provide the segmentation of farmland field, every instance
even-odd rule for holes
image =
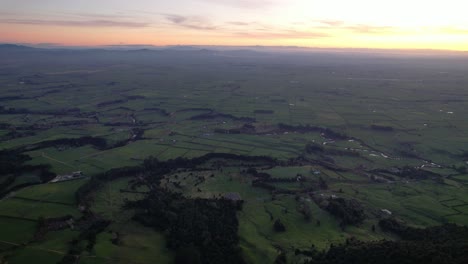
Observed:
[[[398,221],[411,228],[427,228],[445,224],[468,225],[468,62],[466,54],[398,54],[371,52],[275,52],[239,50],[172,49],[120,51],[104,50],[45,50],[14,46],[0,45],[0,234],[0,263],[179,263],[181,256],[213,260],[204,263],[216,263],[225,256],[235,256],[227,262],[236,264],[240,257],[245,263],[273,263],[284,256],[288,263],[308,263],[313,252],[325,250],[353,239],[365,242],[386,240],[399,241],[402,237],[381,225],[383,220]]]

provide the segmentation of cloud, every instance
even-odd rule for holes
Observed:
[[[468,28],[452,27],[441,27],[436,30],[442,33],[445,33],[457,35],[468,35]]]
[[[138,28],[147,27],[151,25],[149,23],[141,22],[122,21],[114,20],[69,20],[54,20],[32,19],[0,19],[0,24],[12,24],[35,25],[63,26],[82,27],[119,27]]]
[[[397,29],[396,28],[388,26],[375,26],[369,25],[360,24],[356,25],[351,25],[343,27],[343,28],[351,31],[356,33],[367,34],[377,34],[393,32]]]
[[[336,20],[317,20],[315,21],[326,26],[335,27],[344,25],[345,23],[344,21]]]
[[[273,6],[277,4],[278,0],[201,0],[201,1],[210,3],[215,4],[228,6],[237,8],[258,9],[263,8],[267,8]]]
[[[252,21],[230,21],[218,24],[214,24],[206,18],[198,16],[187,16],[176,14],[164,14],[165,19],[174,25],[185,28],[208,31],[214,31],[224,36],[237,37],[243,37],[255,39],[311,39],[329,37],[330,34],[318,31],[308,30],[285,29]]]
[[[313,27],[320,29],[329,30],[339,30],[348,31],[353,33],[364,34],[380,34],[384,33],[397,32],[398,30],[397,28],[389,26],[380,26],[364,24],[358,24],[348,23],[344,21],[338,20],[313,20]]]
[[[57,15],[63,15],[67,17],[67,18],[72,17],[84,18],[98,20],[114,20],[131,19],[135,19],[135,16],[133,16],[123,12],[107,13],[82,13],[64,12],[60,12],[62,13],[57,13]]]
[[[166,19],[176,24],[181,24],[188,20],[188,18],[180,15],[168,14],[167,16],[166,14]]]
[[[186,28],[198,30],[213,30],[218,29],[218,27],[213,25],[208,21],[205,19],[201,17],[193,16],[185,16],[174,14],[165,14],[164,17],[170,22],[175,25]]]
[[[249,22],[235,21],[231,21],[226,23],[232,25],[237,26],[248,26],[254,24],[254,23]]]
[[[288,30],[269,30],[271,31],[261,30],[263,31],[249,32],[236,32],[235,35],[252,38],[271,39],[311,39],[331,37],[328,33],[310,31]]]

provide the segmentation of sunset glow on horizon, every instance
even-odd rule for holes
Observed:
[[[465,13],[468,8],[468,2],[461,0],[435,1],[437,0],[387,1],[357,0],[353,1],[339,0],[320,1],[308,0],[192,0],[158,1],[144,0],[126,1],[122,0],[76,1],[44,0],[40,1],[22,0],[0,0],[0,43],[38,44],[81,46],[120,45],[227,45],[234,46],[251,45],[274,46],[293,46],[339,48],[431,49],[458,50],[468,51],[468,17]]]

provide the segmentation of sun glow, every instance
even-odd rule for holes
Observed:
[[[464,15],[468,7],[468,2],[459,0],[433,1],[412,0],[378,1],[363,0],[347,1],[334,0],[326,1],[304,0],[289,1],[283,0],[245,0],[241,1],[227,0],[183,0],[168,2],[143,0],[135,1],[80,1],[81,4],[54,0],[49,0],[42,3],[23,0],[3,0],[0,21],[0,42],[33,43],[54,43],[64,45],[86,45],[135,44],[169,45],[173,44],[202,45],[292,45],[314,47],[392,48],[468,50],[468,16]]]

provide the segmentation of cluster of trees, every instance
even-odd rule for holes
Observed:
[[[171,159],[166,161],[160,161],[154,157],[150,157],[144,160],[142,165],[138,166],[127,167],[112,169],[106,172],[94,176],[86,183],[79,188],[75,194],[77,202],[85,205],[89,203],[89,194],[103,186],[106,181],[110,181],[122,177],[126,177],[139,175],[145,178],[150,185],[149,188],[158,186],[162,177],[167,174],[177,169],[192,169],[213,159],[228,159],[246,162],[269,164],[275,164],[277,160],[267,156],[247,156],[225,153],[210,153],[203,156],[191,159],[184,158],[180,157],[175,159]]]
[[[271,191],[275,191],[278,189],[273,185],[269,184],[263,181],[264,180],[257,179],[252,181],[252,185],[253,187],[262,188]]]
[[[463,165],[456,167],[458,166],[454,165],[451,167],[456,171],[461,174],[467,174],[468,172],[467,167]]]
[[[21,131],[17,129],[12,129],[14,130],[11,130],[7,133],[4,135],[0,137],[0,141],[5,141],[9,140],[23,137],[32,136],[36,134],[35,132],[30,130],[22,131]]]
[[[299,202],[298,209],[297,209],[299,213],[301,213],[306,221],[310,221],[312,218],[312,212],[310,207],[309,204],[305,203],[307,202],[303,200]]]
[[[165,109],[153,107],[151,108],[144,108],[144,111],[153,111],[158,113],[163,116],[169,116],[169,114]]]
[[[273,227],[274,231],[279,232],[284,232],[286,231],[286,227],[285,226],[281,221],[280,219],[276,219],[273,225]]]
[[[257,132],[255,126],[249,123],[248,123],[236,128],[226,129],[218,128],[214,129],[215,134],[216,133],[227,134],[257,134]],[[253,122],[256,120],[254,119],[250,120],[250,119],[243,117],[241,117],[242,121],[247,122]]]
[[[362,155],[357,151],[351,150],[333,149],[327,149],[326,152],[326,154],[330,155],[341,156],[345,156],[358,157]]]
[[[33,173],[39,177],[41,183],[46,183],[55,178],[56,174],[50,171],[50,164],[41,164],[39,165],[24,165],[19,168],[14,174],[8,176],[8,177],[0,186],[0,197],[9,192],[17,190],[25,187],[30,185],[39,184],[36,182],[28,182],[21,184],[15,185],[13,188],[6,190],[5,189],[14,182],[15,178],[24,173]],[[3,188],[4,192],[1,192]]]
[[[146,200],[135,202],[130,202],[125,206],[142,209],[134,217],[135,220],[147,226],[153,227],[166,233],[167,247],[176,251],[176,263],[244,263],[238,244],[238,237],[237,232],[238,226],[238,222],[236,214],[240,207],[239,202],[235,202],[227,199],[188,199],[177,193],[172,193],[160,188],[154,188]]]
[[[222,128],[216,128],[212,131],[214,131],[214,133],[225,134],[241,134],[242,132],[241,128],[224,129]]]
[[[25,99],[25,97],[21,96],[3,96],[5,97],[0,97],[0,101],[5,101],[18,100]],[[0,106],[0,110],[4,108],[3,106]]]
[[[315,132],[322,133],[326,137],[330,139],[339,140],[343,140],[350,139],[350,137],[343,133],[338,132],[328,128],[306,125],[304,126],[300,125],[296,126],[280,123],[277,125],[278,129],[273,130],[266,133],[280,133],[289,132],[306,133]],[[228,129],[218,128],[214,130],[215,133],[234,134],[257,134],[255,127],[251,124],[246,124],[241,127]],[[210,113],[198,115],[192,118],[201,119],[214,118],[220,115],[227,118],[233,118],[233,119],[251,123],[255,121],[255,119],[243,117],[238,118],[230,115]],[[257,113],[271,113],[262,111],[271,111],[269,110],[255,110],[263,112],[255,112]],[[266,132],[262,132],[261,134],[265,134]]]
[[[185,108],[183,109],[175,111],[178,113],[181,112],[198,111],[206,111],[212,113],[210,112],[214,112],[214,109],[210,108]]]
[[[318,179],[318,187],[323,190],[327,190],[328,189],[328,185],[326,181],[320,176]]]
[[[310,154],[317,153],[323,153],[325,150],[323,146],[315,143],[307,143],[305,147],[305,152]]]
[[[400,177],[413,180],[437,179],[441,179],[442,177],[440,174],[426,170],[409,166],[405,166],[401,168],[387,169],[376,169],[371,171],[371,172],[378,173],[382,173],[391,174]],[[385,174],[383,174],[379,176],[392,180],[395,180],[390,177],[388,176],[385,176]]]
[[[87,145],[91,145],[100,150],[103,150],[107,148],[107,141],[103,138],[88,136],[85,136],[77,138],[64,138],[53,140],[43,141],[30,146],[24,147],[23,149],[19,149],[19,151],[28,151],[35,150],[52,147],[60,146],[79,147]]]
[[[257,110],[254,110],[254,113],[257,114],[272,114],[275,112],[272,110],[266,110],[261,109]]]
[[[278,161],[274,158],[267,156],[251,156],[241,155],[226,153],[209,153],[203,156],[191,159],[181,158],[175,158],[177,159],[167,161],[167,163],[179,168],[192,168],[207,162],[213,159],[219,159],[234,160],[244,162],[247,164],[241,164],[241,166],[249,166],[249,164],[256,164],[275,165]]]
[[[205,113],[197,115],[190,117],[190,120],[203,120],[219,118],[232,119],[230,120],[245,122],[251,123],[257,121],[253,118],[247,117],[237,117],[233,115],[229,114],[219,113],[212,111],[214,112]]]
[[[96,242],[96,235],[104,231],[111,222],[110,221],[101,219],[90,213],[86,213],[78,222],[77,225],[80,231],[80,233],[77,238],[73,239],[70,243],[70,247],[67,253],[58,264],[71,264],[76,263],[79,256],[84,250],[91,252]]]
[[[404,240],[411,240],[415,241],[424,240],[430,240],[430,241],[442,243],[446,241],[452,241],[463,244],[464,243],[468,243],[468,226],[460,226],[453,224],[446,224],[439,226],[435,226],[422,229],[408,226],[403,222],[394,218],[387,218],[379,221],[379,225],[382,230],[394,233],[401,237]]]
[[[308,143],[305,147],[305,153],[312,154],[328,155],[345,156],[349,156],[356,157],[360,156],[360,153],[356,151],[349,150],[333,149],[327,149],[322,146],[322,145],[315,143]],[[325,156],[324,159],[326,159]]]
[[[97,104],[96,106],[99,107],[103,107],[111,105],[118,104],[126,103],[129,100],[123,99],[116,99],[118,100],[114,100],[102,102]]]
[[[397,176],[409,179],[422,180],[432,178],[441,178],[441,175],[433,172],[409,166],[406,166],[402,168],[396,174]]]
[[[44,111],[38,110],[31,110],[24,108],[19,108],[0,106],[0,114],[21,114],[42,115],[46,115],[65,116],[69,115],[80,116],[86,116],[94,114],[92,113],[82,113],[80,109],[78,108],[69,108],[53,110]]]
[[[333,246],[325,253],[315,255],[313,258],[305,263],[310,264],[346,264],[351,263],[372,264],[376,263],[389,264],[412,263],[443,264],[447,263],[456,264],[468,263],[468,258],[466,252],[466,244],[462,245],[453,244],[449,243],[445,244],[434,243],[430,241],[388,241],[366,242],[351,240],[344,245]]]
[[[272,178],[270,174],[263,172],[259,172],[254,168],[251,167],[246,170],[245,173],[249,174],[255,177],[256,178],[252,181],[252,185],[253,187],[262,188],[273,192],[281,193],[294,194],[295,192],[296,191],[279,188],[272,184],[273,183],[286,182],[294,182],[298,181],[298,179],[303,182],[307,180],[303,177],[299,178],[299,174],[295,177],[285,178]]]
[[[297,181],[299,176],[302,176],[300,175],[295,176],[297,177],[281,178],[273,178],[270,174],[263,172],[258,172],[256,168],[250,167],[248,169],[244,171],[246,173],[251,175],[259,180],[263,181],[264,182],[293,182]],[[305,179],[305,178],[301,178],[303,182]]]
[[[19,152],[13,151],[7,151],[3,150],[5,151],[0,151],[0,175],[3,175],[17,172],[19,168],[23,167],[23,163],[31,159],[28,155],[17,153]]]
[[[390,126],[385,126],[373,124],[372,126],[371,124],[371,129],[379,131],[383,131],[390,132],[394,130],[394,128]]]
[[[308,124],[304,126],[305,125],[296,125],[298,126],[288,125],[283,123],[279,123],[278,126],[279,129],[285,132],[294,132],[303,133],[316,132],[323,133],[325,137],[332,139],[343,140],[351,138],[349,137],[343,133],[335,131],[329,128],[320,127],[316,126],[311,126]]]
[[[279,182],[289,182],[296,181],[295,177],[294,180],[290,178],[281,179],[277,178],[268,179],[262,178],[257,178],[252,181],[252,185],[253,187],[262,188],[266,190],[271,191],[272,193],[293,194],[294,194],[298,191],[286,189],[284,188],[278,187],[272,184],[272,183]]]
[[[94,176],[88,181],[85,184],[81,185],[75,193],[75,197],[77,202],[82,205],[89,205],[90,201],[90,194],[95,191],[104,186],[105,182],[114,180],[119,178],[132,176],[140,174],[145,172],[144,167],[142,166],[134,166],[132,167],[127,167],[112,169],[103,173]]]
[[[279,123],[278,126],[279,129],[285,132],[296,132],[301,133],[318,132],[322,132],[323,128],[315,126],[311,126],[308,124],[304,126],[305,125],[297,125],[297,126],[285,124],[283,123]]]
[[[241,209],[242,201],[235,201],[224,199],[209,200],[203,199],[188,199],[179,194],[169,192],[159,187],[160,181],[165,175],[181,168],[193,169],[213,159],[228,159],[253,163],[258,162],[265,164],[275,164],[276,160],[266,156],[248,156],[220,153],[212,153],[192,159],[178,158],[166,161],[160,161],[156,158],[152,157],[145,159],[142,165],[138,166],[118,168],[94,176],[86,183],[81,186],[75,193],[77,202],[82,205],[90,205],[91,194],[103,186],[108,181],[123,177],[136,176],[143,177],[151,190],[148,197],[144,200],[126,204],[127,207],[143,208],[141,212],[135,215],[134,219],[146,225],[165,231],[168,235],[168,247],[176,251],[176,263],[243,263],[238,244],[237,230],[238,226],[236,211]],[[86,249],[91,250],[94,244],[96,234],[103,231],[107,222],[97,222],[96,227],[85,228],[81,239],[73,242],[69,254],[63,259],[61,263],[72,263],[75,259],[75,255],[83,250],[83,245],[80,241],[84,239],[88,241]],[[91,214],[89,211],[84,214]]]
[[[362,223],[366,217],[365,213],[362,207],[359,202],[353,199],[335,198],[330,198],[327,203],[324,207],[328,212],[342,220],[341,225],[342,228],[347,225],[354,225]]]
[[[52,140],[44,141],[32,145],[17,149],[18,152],[21,152],[35,150],[52,147],[66,146],[69,147],[81,147],[86,145],[90,145],[94,147],[99,150],[103,150],[115,148],[120,147],[125,145],[129,142],[138,140],[142,138],[144,133],[144,130],[140,128],[133,128],[131,131],[132,136],[128,139],[117,142],[113,144],[109,144],[105,138],[89,136],[85,136],[77,138],[64,138]]]
[[[329,128],[324,128],[322,132],[328,138],[336,140],[346,140],[351,138],[345,134],[340,132],[334,131],[333,130]]]
[[[106,227],[111,223],[111,221],[98,218],[94,216],[92,218],[91,224],[90,224],[85,228],[81,231],[78,239],[81,240],[86,240],[87,244],[86,248],[89,252],[93,249],[96,242],[96,238],[97,234],[103,232]]]
[[[139,95],[123,95],[129,100],[134,100],[145,99],[146,97],[147,96]]]
[[[56,174],[50,171],[50,165],[42,165],[44,164],[36,165],[24,165],[25,162],[31,159],[28,155],[22,154],[16,151],[0,151],[0,198],[3,197],[12,191],[14,191],[27,186],[38,183],[32,182],[27,182],[22,184],[16,185],[12,188],[11,185],[14,183],[16,178],[22,174],[27,173],[35,173],[39,178],[41,183],[45,183],[55,178]]]
[[[234,201],[226,199],[188,199],[179,194],[170,192],[159,187],[160,181],[164,175],[182,168],[193,169],[213,159],[227,159],[252,163],[275,164],[276,160],[266,156],[248,156],[220,153],[212,153],[192,159],[178,158],[166,161],[160,161],[153,157],[146,158],[141,166],[113,169],[93,177],[85,184],[80,187],[76,193],[78,202],[85,205],[89,203],[90,196],[89,194],[102,187],[105,182],[121,177],[137,175],[145,179],[151,190],[147,198],[141,201],[127,203],[126,207],[141,208],[140,212],[135,215],[134,219],[146,225],[164,231],[167,235],[168,247],[176,251],[176,263],[243,263],[238,242],[237,230],[238,226],[236,211],[241,209],[242,201]],[[87,236],[89,241],[88,245],[92,245],[93,236]]]
[[[50,218],[39,217],[37,224],[36,231],[34,235],[34,241],[38,241],[42,240],[49,231],[54,231],[64,229],[68,227],[69,226],[67,221],[69,221],[74,218],[70,215],[66,215],[66,216]]]
[[[260,178],[266,180],[271,178],[271,175],[267,173],[263,172],[258,172],[256,168],[252,167],[247,168],[244,172],[253,176],[257,178]]]
[[[304,252],[296,252],[296,254],[303,254],[311,258],[305,263],[312,264],[334,264],[357,263],[367,264],[380,263],[386,264],[415,263],[441,264],[450,263],[457,264],[468,263],[468,228],[451,224],[447,224],[440,226],[430,227],[423,229],[409,227],[393,219],[384,219],[378,224],[385,230],[397,233],[402,239],[398,241],[389,241],[385,240],[368,242],[364,242],[353,239],[347,240],[346,243],[339,245],[332,245],[329,250],[320,252],[315,250]]]
[[[468,151],[463,151],[461,155],[459,156],[462,158],[467,159],[468,157]]]

